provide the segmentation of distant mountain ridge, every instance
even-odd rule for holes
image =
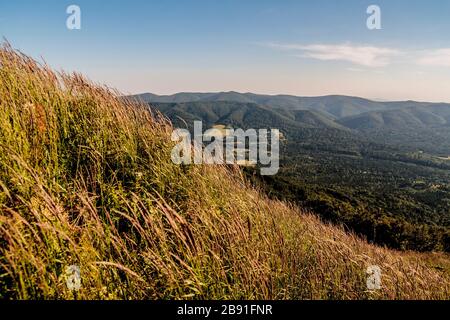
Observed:
[[[450,131],[450,104],[412,101],[397,101],[391,102],[377,101],[356,97],[336,95],[313,97],[302,97],[287,95],[265,95],[249,93],[228,92],[210,93],[191,93],[184,92],[171,95],[162,96],[149,93],[130,96],[150,104],[166,115],[178,125],[180,121],[201,120],[208,125],[219,124],[228,124],[241,127],[276,127],[293,129],[298,128],[309,128],[350,130],[365,133],[375,130],[384,132],[395,131],[402,134],[406,132],[428,130],[438,127]]]
[[[278,109],[293,110],[314,110],[334,119],[340,119],[346,117],[355,116],[366,112],[383,111],[413,107],[442,106],[450,106],[450,104],[409,101],[397,101],[393,102],[379,101],[374,101],[363,98],[340,95],[333,95],[313,97],[304,97],[289,95],[266,95],[250,93],[241,93],[230,91],[231,92],[208,93],[192,93],[184,92],[171,95],[156,95],[151,93],[147,93],[131,96],[148,103],[176,103],[199,102],[214,102],[223,101],[243,103],[252,103]]]
[[[146,102],[151,109],[159,111],[170,119],[174,127],[193,130],[194,121],[202,120],[204,130],[218,124],[241,129],[277,128],[283,135],[279,174],[263,183],[267,194],[298,203],[316,212],[327,221],[343,223],[353,231],[366,237],[373,242],[398,248],[410,248],[428,251],[443,248],[450,250],[448,238],[450,191],[450,160],[450,104],[409,101],[386,102],[346,96],[302,97],[283,95],[274,96],[232,92],[215,93],[181,93],[170,96],[161,96],[146,94],[134,97]],[[249,177],[255,177],[254,173],[248,171]]]

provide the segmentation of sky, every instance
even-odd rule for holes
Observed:
[[[0,3],[0,36],[5,37],[14,47],[38,59],[43,59],[54,68],[81,72],[96,82],[106,84],[126,94],[149,92],[160,94],[171,94],[177,92],[209,92],[230,91],[311,96],[338,94],[357,96],[380,100],[416,100],[450,102],[450,0],[317,0],[313,1],[299,0],[129,0],[125,1],[79,0],[2,1]],[[65,24],[70,15],[65,11],[69,5],[77,5],[81,11],[81,30],[69,30]],[[369,30],[366,23],[370,15],[366,9],[371,5],[377,5],[381,11],[381,29]]]

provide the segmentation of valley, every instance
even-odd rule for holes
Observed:
[[[441,104],[409,101],[401,102],[376,102],[360,98],[340,96],[317,97],[271,96],[227,92],[221,93],[184,93],[171,96],[160,96],[145,94],[138,97],[169,118],[175,126],[191,128],[193,121],[200,120],[207,126],[222,129],[226,127],[253,128],[279,128],[283,136],[280,153],[281,165],[280,173],[272,177],[260,177],[256,168],[248,167],[243,170],[255,185],[263,189],[272,197],[293,202],[310,209],[326,221],[341,225],[371,242],[401,250],[436,251],[450,251],[450,163],[447,158],[450,153],[450,104]]]

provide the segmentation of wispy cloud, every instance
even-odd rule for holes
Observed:
[[[365,70],[360,68],[355,68],[351,67],[346,69],[349,71],[352,72],[365,72]]]
[[[368,67],[381,67],[389,65],[394,57],[403,54],[400,50],[382,47],[368,46],[345,44],[334,45],[330,44],[312,44],[308,45],[288,44],[269,43],[268,46],[276,49],[292,51],[296,52],[296,56],[304,58],[309,58],[326,61],[346,61],[358,65]]]
[[[347,68],[348,71],[357,72],[363,71],[362,67],[374,69],[394,64],[405,64],[426,67],[450,67],[450,48],[442,48],[422,50],[411,50],[364,45],[342,44],[303,44],[275,43],[263,43],[262,45],[278,50],[290,52],[291,55],[302,58],[307,58],[325,61],[345,61],[354,65]]]
[[[450,67],[450,48],[441,48],[443,49],[429,50],[425,51],[419,55],[418,61],[417,59],[418,64],[428,66],[435,66]]]

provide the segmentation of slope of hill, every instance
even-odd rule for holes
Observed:
[[[407,148],[412,152],[417,152],[421,151],[435,155],[447,157],[450,153],[450,104],[436,104],[424,103],[419,106],[410,106],[409,104],[405,107],[399,109],[383,111],[369,112],[363,113],[359,115],[348,117],[337,120],[339,124],[352,129],[364,135],[367,139],[371,139],[381,143],[401,146]]]
[[[208,166],[178,166],[171,162],[170,155],[173,144],[170,139],[171,125],[162,119],[152,117],[147,107],[117,97],[106,89],[92,85],[80,75],[57,74],[7,47],[0,48],[0,297],[27,299],[198,299],[375,299],[380,298],[449,299],[450,291],[447,258],[413,253],[401,253],[373,246],[294,207],[281,202],[268,200],[263,194],[249,187],[236,167]],[[382,274],[382,289],[368,291],[366,268],[372,265],[380,266]],[[66,284],[68,266],[80,267],[81,281],[79,291],[72,291]]]
[[[417,107],[418,106],[386,111],[368,112],[355,116],[340,119],[338,122],[352,129],[370,129],[407,130],[417,128],[433,127],[446,125],[450,127],[450,105],[444,104],[440,105],[433,105]]]
[[[344,96],[302,97],[283,95],[261,95],[249,93],[223,92],[221,93],[181,93],[170,96],[159,96],[151,94],[136,95],[132,97],[151,104],[158,108],[164,108],[163,113],[169,116],[176,126],[185,125],[180,119],[184,120],[189,124],[192,119],[201,119],[209,124],[213,118],[218,121],[218,117],[206,118],[205,114],[218,113],[211,110],[219,106],[234,106],[234,114],[225,115],[221,121],[228,123],[234,122],[232,118],[239,113],[247,113],[248,106],[253,104],[252,116],[245,120],[260,118],[264,120],[260,123],[253,121],[237,121],[243,127],[257,127],[277,124],[279,129],[286,129],[294,136],[304,136],[301,129],[310,128],[318,128],[326,130],[337,129],[333,133],[337,140],[346,139],[347,135],[340,131],[354,130],[352,139],[371,141],[375,143],[408,148],[412,153],[421,150],[439,156],[448,156],[450,152],[450,104],[408,101],[386,102],[377,102],[361,98]],[[172,111],[169,106],[160,106],[169,102],[174,103]],[[269,112],[274,120],[266,119]],[[286,118],[297,122],[287,121]],[[330,136],[329,131],[324,134]]]
[[[168,117],[176,127],[192,126],[193,121],[200,120],[204,122],[204,125],[210,127],[216,124],[221,124],[234,126],[242,128],[277,128],[286,131],[293,131],[303,128],[331,128],[335,129],[348,130],[348,129],[319,112],[307,110],[291,110],[275,109],[265,106],[252,103],[245,103],[229,101],[217,101],[213,102],[198,102],[176,103],[150,103],[151,107],[158,110]]]
[[[311,110],[277,108],[259,104],[228,101],[201,101],[169,104],[157,103],[150,104],[168,117],[176,127],[192,128],[194,120],[202,120],[206,127],[222,124],[243,128],[278,128],[285,138],[282,143],[281,169],[276,178],[269,181],[268,193],[282,199],[287,198],[311,209],[326,220],[343,225],[373,242],[396,249],[424,251],[450,251],[450,216],[449,212],[450,186],[449,182],[450,126],[446,124],[449,117],[450,105],[409,101],[403,102],[383,102],[388,110],[364,112],[354,116],[338,119],[328,112],[315,110],[327,105],[330,112],[348,110],[349,106],[366,110],[373,108],[369,100],[337,96],[316,98],[303,98],[315,101]],[[248,98],[262,102],[261,98],[273,97],[244,94]],[[340,108],[344,102],[347,108]],[[282,96],[293,100],[297,98]],[[333,109],[334,102],[338,108]]]

